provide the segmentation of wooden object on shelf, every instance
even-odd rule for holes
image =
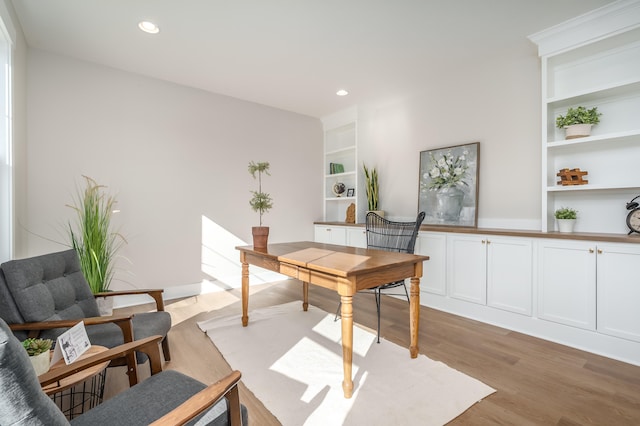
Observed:
[[[581,185],[588,184],[588,180],[582,178],[589,173],[586,171],[582,171],[578,168],[571,169],[565,168],[559,171],[556,175],[562,179],[556,183],[563,186],[574,185]]]
[[[351,203],[347,208],[345,222],[348,223],[355,223],[356,209],[355,203]]]

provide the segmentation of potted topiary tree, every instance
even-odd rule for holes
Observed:
[[[366,188],[367,204],[368,208],[367,212],[372,211],[382,217],[384,217],[384,211],[379,210],[379,193],[378,176],[377,172],[375,168],[368,169],[366,165],[363,162],[363,167],[366,183]]]
[[[258,191],[250,191],[253,195],[250,201],[250,204],[253,210],[259,213],[259,226],[252,228],[253,243],[254,249],[261,250],[266,250],[268,241],[269,227],[263,226],[262,218],[263,214],[269,211],[273,206],[273,201],[270,195],[262,191],[261,180],[263,174],[270,175],[269,170],[270,164],[267,162],[260,162],[256,163],[251,161],[247,169],[255,180],[257,172],[258,186]]]
[[[91,178],[84,176],[85,184],[83,189],[78,188],[77,194],[73,205],[67,205],[75,210],[77,215],[75,224],[69,223],[69,234],[72,246],[78,253],[83,274],[94,294],[108,292],[114,273],[114,265],[117,252],[126,241],[122,235],[112,229],[111,221],[116,201],[115,197],[106,193],[106,187],[99,184]],[[103,298],[96,298],[102,315],[111,315],[112,309],[112,298]]]
[[[32,338],[28,338],[21,343],[27,352],[30,358],[29,358],[38,376],[47,372],[50,367],[50,351],[52,344],[52,340],[48,339]]]
[[[602,114],[598,112],[597,106],[587,110],[584,106],[579,106],[576,108],[569,108],[565,116],[559,115],[556,119],[556,126],[560,129],[565,129],[565,139],[570,139],[588,136],[591,134],[591,126],[599,123],[599,118]]]
[[[555,211],[554,215],[556,219],[558,224],[558,228],[559,232],[568,233],[572,232],[577,218],[577,211],[571,208],[565,207],[561,207]]]

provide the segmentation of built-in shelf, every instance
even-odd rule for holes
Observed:
[[[626,203],[640,192],[640,176],[636,172],[640,155],[640,124],[638,113],[640,109],[640,2],[620,1],[529,37],[538,45],[542,66],[542,175],[541,190],[542,198],[541,231],[550,232],[556,229],[555,210],[564,206],[579,210],[576,231],[586,233],[604,233],[621,234],[628,231],[626,224]],[[592,136],[565,140],[564,130],[556,127],[555,122],[557,117],[578,106],[589,108],[597,107],[601,114],[600,123],[592,127]],[[588,174],[583,177],[589,184],[563,186],[557,184],[560,179],[557,175],[561,169],[579,169]]]

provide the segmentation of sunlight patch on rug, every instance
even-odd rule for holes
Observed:
[[[376,345],[374,333],[354,325],[353,373],[354,391],[352,398],[344,399],[342,387],[343,374],[340,321],[334,321],[334,316],[312,306],[304,313],[300,301],[285,304],[249,311],[249,326],[242,328],[240,314],[215,318],[197,323],[200,329],[206,332],[232,368],[242,371],[242,381],[285,426],[310,425],[387,425],[391,424],[414,425],[442,425],[456,417],[478,401],[496,391],[481,382],[420,354],[416,359],[410,359],[409,350],[383,339]]]

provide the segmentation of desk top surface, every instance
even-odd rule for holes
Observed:
[[[274,259],[279,262],[340,276],[349,276],[381,270],[404,265],[412,265],[430,259],[427,256],[368,249],[304,241],[300,242],[281,243],[268,245],[266,252],[254,250],[252,246],[239,246],[235,249],[261,257]]]

